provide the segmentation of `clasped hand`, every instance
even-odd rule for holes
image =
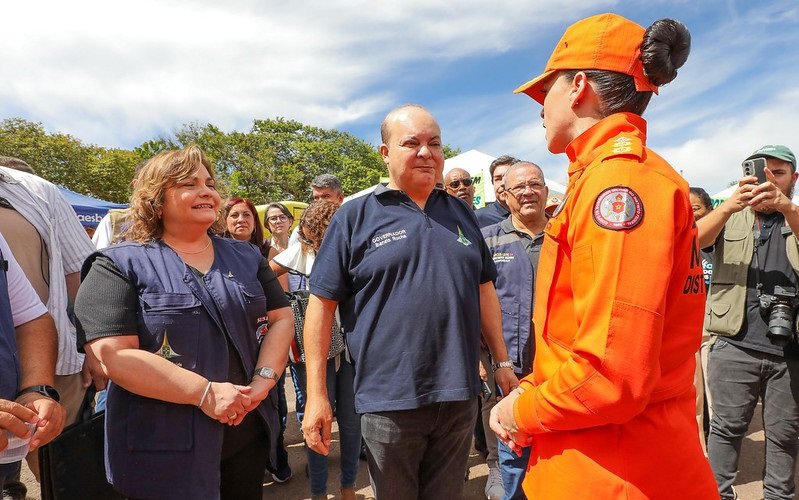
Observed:
[[[212,382],[207,395],[200,408],[205,414],[221,423],[231,425],[239,425],[243,420],[247,413],[257,406],[260,400],[253,404],[254,399],[251,395],[252,391],[252,387],[232,384],[227,382]]]
[[[517,387],[509,394],[500,400],[492,409],[490,413],[490,428],[496,433],[498,438],[516,454],[521,456],[522,448],[527,447],[532,445],[532,436],[521,431],[516,424],[513,412],[515,400],[525,391],[521,387]]]

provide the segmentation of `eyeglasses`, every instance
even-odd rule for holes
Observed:
[[[281,222],[285,222],[289,220],[289,219],[286,215],[282,214],[281,215],[275,216],[271,216],[267,218],[268,221],[274,223]]]
[[[462,178],[464,179],[454,180],[449,182],[448,185],[451,189],[458,189],[462,183],[464,187],[468,187],[472,185],[474,181],[472,178]]]
[[[544,184],[537,182],[530,182],[521,184],[508,188],[507,191],[511,193],[515,198],[517,198],[525,193],[528,188],[535,192],[539,192],[546,188]]]

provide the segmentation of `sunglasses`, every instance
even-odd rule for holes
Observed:
[[[464,187],[468,187],[472,185],[474,181],[472,178],[466,178],[458,180],[454,180],[448,183],[448,186],[452,189],[458,189],[462,183]]]

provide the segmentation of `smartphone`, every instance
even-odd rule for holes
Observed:
[[[746,160],[742,163],[743,173],[744,176],[756,176],[759,184],[766,182],[765,168],[767,164],[766,158],[756,158],[754,159]]]
[[[483,380],[482,383],[482,394],[484,399],[487,399],[491,397],[492,393],[491,389],[487,381]]]

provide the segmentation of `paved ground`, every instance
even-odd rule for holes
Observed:
[[[280,484],[268,480],[264,485],[264,499],[299,500],[309,498],[310,493],[308,481],[304,473],[305,453],[298,424],[293,411],[294,405],[294,391],[289,379],[286,389],[289,402],[289,423],[285,439],[289,454],[289,460],[295,475],[290,481]],[[761,478],[762,474],[764,434],[758,410],[750,428],[749,433],[743,444],[742,457],[736,487],[740,500],[755,500],[763,498]],[[469,460],[470,478],[466,485],[464,499],[475,500],[484,498],[483,491],[488,471],[486,466],[480,462],[480,457],[473,452]],[[333,443],[330,459],[329,498],[338,498],[339,459],[338,436],[337,430],[334,426]],[[361,461],[356,488],[359,500],[374,499],[369,482],[365,462]],[[28,500],[40,500],[39,489],[29,470],[23,467],[23,478],[29,489]]]

